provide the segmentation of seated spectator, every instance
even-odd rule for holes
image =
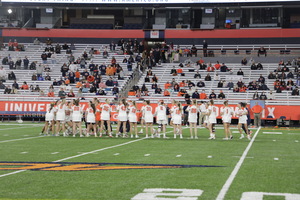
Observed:
[[[265,48],[264,47],[260,47],[260,49],[258,49],[257,57],[258,56],[259,57],[261,55],[265,55],[265,58],[267,56],[267,52]]]
[[[218,99],[225,99],[226,97],[222,90],[220,90],[220,92],[218,96]]]
[[[241,75],[244,76],[244,73],[241,68],[240,68],[238,72],[237,71],[237,75]]]
[[[243,86],[239,88],[239,92],[241,92],[245,93],[247,90],[247,88],[244,84]]]
[[[114,78],[113,81],[113,85],[118,86],[119,85],[118,81]]]
[[[284,66],[282,69],[283,72],[289,72],[289,68],[285,65]]]
[[[256,67],[258,71],[259,70],[263,70],[263,67],[261,63],[259,62],[258,62]]]
[[[158,79],[155,74],[154,74],[152,78],[152,82],[158,82]]]
[[[257,67],[255,63],[253,62],[250,67],[251,70],[257,70]]]
[[[66,94],[63,88],[60,88],[60,90],[58,94],[58,98],[59,96],[62,100],[63,99],[66,97]]]
[[[201,63],[197,65],[199,65],[199,70],[206,70],[207,66],[205,63]]]
[[[268,96],[270,97],[267,99],[274,100],[275,98],[275,96],[271,90]]]
[[[0,79],[1,81],[5,81],[6,79],[7,73],[4,67],[2,65],[0,68]],[[9,79],[12,80],[14,79]]]
[[[268,74],[268,79],[275,79],[276,78],[274,74],[272,73],[274,72],[270,72],[269,76]]]
[[[192,95],[192,98],[195,99],[199,99],[200,97],[200,95],[196,89]]]
[[[221,80],[220,79],[220,77],[217,72],[214,76],[214,80],[217,81]]]
[[[214,90],[213,89],[210,95],[209,94],[209,99],[216,99],[217,97],[215,93],[214,94]]]
[[[199,88],[204,87],[205,87],[205,83],[204,82],[200,80],[197,84],[197,87],[201,87]]]
[[[144,80],[144,82],[150,82],[150,78],[147,74]]]
[[[294,85],[295,85],[292,79],[290,79],[287,81],[286,88],[287,86],[287,90],[291,90],[294,89]]]
[[[72,89],[71,89],[69,93],[66,95],[69,97],[75,97],[75,94]]]
[[[142,93],[143,92],[148,90],[145,84],[146,83],[144,83],[141,88]]]
[[[184,87],[188,84],[186,84],[185,80],[183,80],[179,83],[179,87]]]
[[[241,64],[245,66],[245,64],[246,66],[248,62],[246,58],[243,58],[241,62]]]
[[[259,90],[269,90],[268,86],[264,83],[260,83],[258,89]]]
[[[89,87],[85,84],[84,86],[83,84],[82,93],[89,93]]]
[[[2,83],[4,82],[0,81],[0,89],[5,89],[7,87]]]
[[[281,66],[285,65],[284,61],[285,60],[281,59],[278,64],[278,65],[282,65]]]
[[[40,40],[37,38],[36,37],[33,43],[35,45],[40,45]]]
[[[179,84],[176,83],[173,87],[174,92],[179,92],[180,91],[180,87]]]
[[[113,82],[113,80],[111,76],[106,82],[106,86],[110,87],[114,85]]]
[[[213,67],[211,63],[209,63],[207,68],[207,72],[214,72],[215,70],[215,68]]]
[[[170,92],[166,89],[164,91],[164,96],[170,96]]]
[[[177,96],[181,96],[181,97],[185,96],[186,92],[184,89],[180,89],[180,91],[179,91]]]
[[[267,96],[266,96],[265,92],[262,92],[259,98],[261,100],[267,100]]]
[[[196,75],[195,73],[194,77],[195,79],[198,78],[200,79],[201,77],[201,75],[197,69]]]
[[[84,99],[82,92],[82,88],[80,88],[77,93],[76,96],[76,98],[80,99]]]
[[[173,70],[172,68],[170,74],[174,75],[172,76],[177,76],[177,69],[176,71],[175,66],[173,66]]]
[[[220,72],[228,72],[229,70],[229,69],[223,62],[222,65],[220,68]]]
[[[287,77],[285,78],[294,79],[294,74],[290,71],[286,76]]]
[[[161,94],[162,92],[162,90],[159,85],[158,85],[156,89],[155,90],[155,94]]]
[[[106,95],[106,93],[104,89],[100,88],[99,89],[96,93],[96,95],[103,95],[101,96]]]
[[[175,84],[177,84],[176,80],[174,79],[176,78],[172,78],[171,84],[173,88]]]
[[[207,74],[204,80],[207,81],[211,81],[211,77],[210,74]]]
[[[215,69],[218,70],[219,70],[221,66],[219,62],[218,60],[214,66]]]
[[[156,82],[155,82],[151,85],[151,89],[154,89],[155,90],[158,86]]]
[[[200,99],[207,99],[207,94],[206,96],[205,90],[201,90],[203,91],[200,93]]]
[[[12,92],[12,90],[10,86],[9,85],[5,87],[4,94],[11,94]]]
[[[234,89],[234,83],[230,80],[227,85],[226,87],[229,88],[230,91],[233,87]]]
[[[112,89],[112,94],[115,95],[119,94],[119,89],[115,84],[114,87]]]
[[[265,79],[262,75],[261,73],[260,76],[258,80],[258,82],[263,83],[265,83]]]
[[[164,89],[171,89],[172,85],[168,82],[170,81],[167,81],[164,86]]]
[[[256,100],[260,99],[258,92],[259,91],[255,91],[254,95],[253,93],[253,98],[251,99]]]
[[[223,81],[221,79],[218,83],[217,87],[220,88],[224,87],[223,86]]]
[[[36,70],[37,61],[35,61],[31,63],[29,67],[30,70]]]
[[[190,88],[191,87],[195,87],[195,85],[192,81],[188,80],[187,82],[187,86]]]
[[[189,48],[187,47],[186,47],[183,52],[185,58],[186,57],[192,56]]]
[[[28,86],[26,81],[24,81],[22,86],[21,87],[22,90],[28,90],[29,88],[29,86]]]
[[[291,95],[295,96],[299,96],[299,91],[298,87],[295,87],[295,90],[294,88]]]
[[[177,74],[181,74],[179,75],[183,74],[183,69],[182,68],[178,68],[177,70]]]

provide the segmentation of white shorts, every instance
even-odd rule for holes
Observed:
[[[65,117],[65,113],[58,112],[56,116],[56,120],[59,121],[65,121],[66,115]]]
[[[50,113],[46,113],[45,117],[45,121],[53,121],[54,119],[54,114]]]
[[[222,117],[223,124],[224,123],[231,123],[231,118],[229,117]]]
[[[211,124],[216,124],[216,118],[214,117],[209,117],[208,119],[208,123]]]
[[[157,124],[159,124],[167,125],[167,119],[163,120],[159,120],[158,119]]]
[[[208,121],[208,116],[206,115],[205,114],[203,123],[206,123],[207,125]]]
[[[81,122],[82,118],[82,116],[80,115],[75,115],[77,114],[74,115],[73,113],[72,117],[72,121],[75,122]]]
[[[133,123],[137,122],[137,116],[135,115],[129,115],[128,118],[129,118],[129,122],[133,122]]]
[[[189,123],[197,123],[197,118],[193,117],[189,117],[188,120]]]
[[[182,120],[181,117],[175,117],[177,116],[173,117],[173,124],[178,125],[182,124]]]
[[[239,118],[238,123],[241,124],[247,124],[247,119],[243,118]]]
[[[153,115],[152,115],[145,116],[145,120],[144,118],[145,122],[146,123],[153,123]]]
[[[66,115],[65,120],[66,122],[70,122],[72,119],[73,118],[69,115]]]
[[[90,123],[95,123],[95,115],[87,115],[87,121],[85,122]]]
[[[118,120],[122,122],[126,122],[128,119],[127,115],[118,115]]]
[[[100,119],[103,120],[107,120],[105,121],[110,120],[110,115],[105,114],[107,115],[102,115],[101,113]]]

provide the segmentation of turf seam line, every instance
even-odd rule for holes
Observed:
[[[236,176],[244,161],[252,145],[255,140],[256,136],[257,136],[259,131],[260,131],[261,127],[259,127],[255,133],[252,139],[246,148],[237,164],[236,165],[234,169],[227,180],[226,181],[219,193],[216,199],[217,200],[224,200],[225,196],[227,193],[232,183]]]

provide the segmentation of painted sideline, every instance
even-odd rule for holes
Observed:
[[[245,150],[242,155],[240,159],[236,165],[234,169],[225,183],[219,193],[216,199],[217,200],[224,200],[225,196],[227,193],[232,183],[236,176],[244,161],[249,151],[252,146],[252,145],[255,140],[256,136],[257,136],[259,131],[260,131],[261,127],[259,127],[255,133],[253,137]]]
[[[42,137],[46,137],[44,136],[34,136],[36,137],[31,137],[23,138],[15,139],[0,141],[0,143],[2,143],[10,142],[22,140],[33,139]]]

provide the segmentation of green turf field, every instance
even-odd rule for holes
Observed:
[[[253,138],[251,142],[245,138],[240,140],[236,128],[232,127],[234,137],[233,141],[223,141],[224,134],[222,127],[217,127],[216,134],[217,139],[212,141],[207,139],[210,135],[206,129],[199,129],[199,139],[189,139],[189,129],[184,128],[184,139],[172,139],[172,132],[168,132],[169,139],[145,139],[141,134],[139,139],[123,138],[91,138],[38,136],[42,126],[38,124],[11,124],[0,124],[0,199],[50,199],[54,200],[71,199],[108,200],[175,200],[205,200],[225,199],[230,200],[292,200],[300,199],[300,129],[253,129]]]

